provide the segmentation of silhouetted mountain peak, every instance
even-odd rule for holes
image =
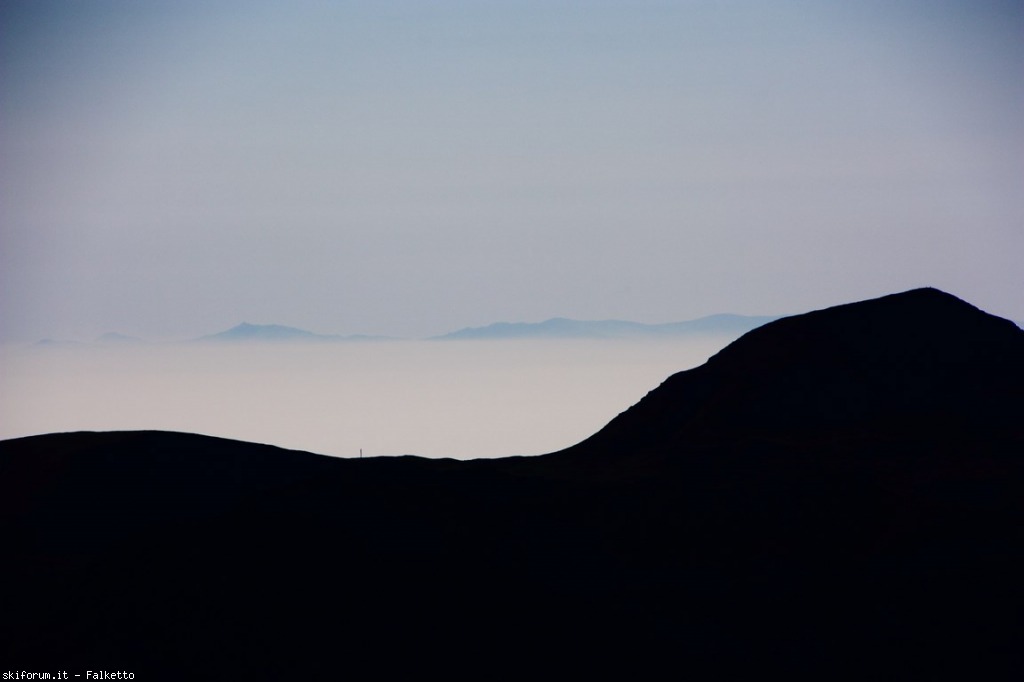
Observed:
[[[959,426],[1020,430],[1020,414],[1024,414],[1024,332],[1011,322],[982,311],[956,297],[933,288],[923,288],[866,301],[843,305],[776,320],[743,335],[700,367],[675,374],[599,432],[571,450],[680,449],[727,440],[761,439],[770,441],[812,434],[831,439],[872,438],[911,434],[916,438],[936,438]]]
[[[848,364],[855,359],[869,356],[893,360],[898,357],[915,364],[928,357],[953,361],[955,357],[987,357],[1007,344],[1016,345],[1020,343],[1019,329],[1011,322],[989,314],[954,296],[933,288],[921,288],[880,298],[837,306],[779,319],[745,335],[721,351],[712,361],[716,365],[744,371],[765,368],[779,362],[821,363],[830,359],[838,363]]]

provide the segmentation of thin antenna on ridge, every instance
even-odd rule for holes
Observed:
[[[363,450],[361,447],[359,450],[359,458],[362,458],[363,456]]]

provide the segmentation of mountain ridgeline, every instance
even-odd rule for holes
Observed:
[[[618,320],[591,321],[556,318],[536,323],[519,323],[499,322],[483,327],[469,327],[429,338],[432,340],[569,339],[663,339],[703,337],[734,338],[778,317],[719,314],[683,322],[652,324]],[[389,341],[398,338],[379,335],[354,334],[350,335],[322,334],[294,327],[274,324],[254,324],[244,322],[223,331],[191,339],[188,343],[240,343],[249,344],[338,343],[360,341]],[[101,346],[141,344],[147,341],[110,331],[89,342],[65,341],[46,339],[36,342],[35,346]]]
[[[319,334],[294,327],[279,325],[263,325],[251,324],[243,322],[227,330],[218,333],[197,338],[194,342],[256,343],[336,342],[386,339],[386,337],[359,335],[351,335],[347,336]]]
[[[1000,431],[1022,426],[1020,404],[1024,366],[1023,333],[1014,323],[985,313],[948,294],[932,289],[922,289],[781,319],[747,333],[699,367],[674,375],[637,405],[573,450],[663,449],[697,444],[760,440],[794,442],[827,439],[833,442],[895,438],[942,440],[959,432]]]
[[[765,316],[746,316],[727,314],[718,314],[684,322],[655,324],[648,324],[618,320],[584,321],[562,318],[554,318],[538,323],[497,323],[483,327],[466,328],[434,338],[446,340],[524,339],[529,338],[591,338],[610,339],[667,338],[704,335],[737,336],[777,318]]]
[[[480,677],[613,675],[630,677],[751,674],[908,679],[937,677],[1010,678],[1022,669],[1019,620],[1024,600],[1024,331],[941,291],[922,289],[772,321],[742,336],[700,367],[676,374],[593,436],[566,451],[541,456],[465,461],[396,458],[338,459],[197,435],[157,432],[55,434],[0,442],[0,503],[3,507],[2,640],[11,665],[132,670],[149,680],[223,676],[265,679],[329,672],[380,678],[432,672]]]

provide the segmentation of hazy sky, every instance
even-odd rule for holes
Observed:
[[[428,335],[499,320],[532,321],[554,316],[673,321],[719,312],[766,314],[796,312],[924,285],[939,286],[997,314],[1024,320],[1024,10],[1021,2],[957,1],[519,1],[299,2],[6,0],[0,7],[0,339],[25,341],[45,337],[88,339],[108,330],[160,339],[199,336],[243,321],[293,325],[324,333]]]

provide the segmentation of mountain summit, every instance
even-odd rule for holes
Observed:
[[[574,450],[591,451],[680,448],[701,443],[757,439],[792,441],[809,438],[856,439],[892,437],[944,438],[957,429],[1023,429],[1024,332],[1011,322],[988,314],[945,292],[926,288],[780,319],[751,331],[716,354],[705,365],[673,375],[640,402]]]
[[[203,436],[161,432],[55,434],[0,442],[0,525],[5,556],[0,565],[0,638],[11,666],[116,667],[148,679],[283,679],[338,670],[359,678],[447,675],[653,678],[664,675],[743,678],[756,676],[1014,679],[1021,671],[1020,617],[1024,605],[1024,331],[945,293],[923,289],[781,319],[746,334],[700,367],[676,374],[596,434],[568,450],[544,456],[458,462],[407,457],[344,460]]]

